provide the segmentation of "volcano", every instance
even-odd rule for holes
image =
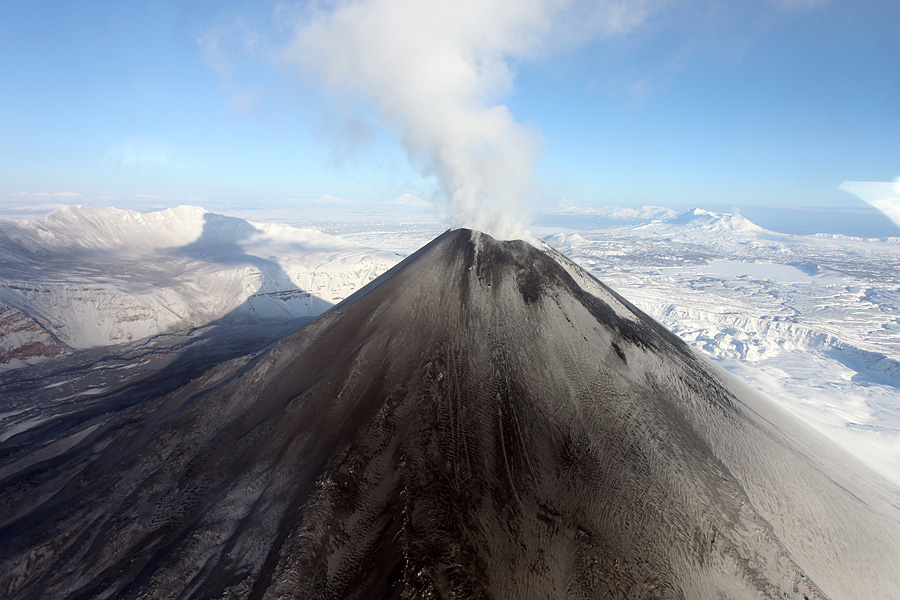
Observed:
[[[10,437],[0,448],[0,596],[11,598],[166,597],[227,598],[886,598],[900,595],[900,492],[761,395],[738,383],[559,253],[522,242],[502,242],[468,229],[445,233],[307,327],[262,353],[229,361],[174,390],[164,390],[139,403],[109,402],[107,411],[86,411]]]

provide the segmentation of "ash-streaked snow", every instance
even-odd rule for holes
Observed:
[[[821,430],[895,482],[900,480],[900,238],[858,238],[834,234],[790,235],[763,229],[742,216],[652,207],[566,210],[540,215],[532,231],[715,361]],[[186,207],[148,214],[68,208],[43,220],[64,222],[80,212],[95,216],[69,233],[82,245],[107,244],[98,214],[128,216],[130,225],[117,225],[113,233],[120,240],[143,243],[142,252],[108,248],[103,252],[40,249],[39,241],[58,244],[40,220],[13,223],[0,221],[0,235],[5,235],[0,303],[8,305],[4,318],[17,329],[5,328],[0,337],[0,352],[30,344],[51,356],[63,352],[71,339],[110,344],[213,320],[235,303],[248,312],[267,265],[276,264],[288,276],[279,280],[291,290],[306,287],[312,271],[322,303],[270,300],[274,306],[298,306],[303,315],[317,314],[447,229],[442,214],[407,207],[366,211],[341,206],[330,210],[311,205],[306,207],[225,211],[252,227],[251,236],[186,256],[173,251],[188,246],[199,251],[206,210]],[[23,262],[8,251],[9,231],[43,232],[31,248],[39,259]],[[173,220],[152,237],[132,235],[142,219],[161,224]],[[174,306],[176,314],[193,315],[208,302],[219,307],[182,320],[160,305]],[[26,281],[47,294],[9,290],[16,281]],[[89,336],[75,323],[86,316],[93,325]],[[311,253],[310,237],[333,252]],[[23,366],[21,358],[11,357],[7,365]],[[269,276],[266,289],[280,291]]]

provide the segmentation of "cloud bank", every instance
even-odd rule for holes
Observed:
[[[373,103],[384,121],[401,132],[403,146],[412,165],[426,176],[434,175],[452,207],[454,226],[475,228],[505,239],[523,237],[524,206],[535,193],[533,170],[539,155],[540,133],[517,122],[501,100],[513,90],[516,61],[539,59],[548,53],[595,38],[625,33],[642,23],[657,5],[655,0],[602,0],[590,3],[560,0],[352,0],[313,5],[291,19],[291,41],[283,54],[290,63],[316,75],[330,89]]]
[[[151,169],[155,168],[176,166],[170,158],[168,147],[160,142],[141,140],[129,140],[110,149],[105,158],[106,163],[124,168]]]

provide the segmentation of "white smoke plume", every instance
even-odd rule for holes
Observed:
[[[513,88],[516,61],[536,59],[548,52],[598,36],[608,36],[629,31],[644,20],[658,0],[601,0],[587,3],[568,0],[352,0],[310,5],[293,24],[293,37],[285,57],[317,75],[329,87],[373,102],[383,120],[400,131],[409,161],[425,175],[434,175],[451,204],[455,226],[476,228],[503,239],[523,237],[524,205],[534,190],[533,170],[538,157],[539,133],[520,124],[501,101]]]

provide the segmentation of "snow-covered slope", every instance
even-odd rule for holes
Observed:
[[[764,230],[741,216],[695,210],[637,225],[599,225],[592,218],[569,222],[567,228],[544,236],[545,241],[589,270],[686,341],[813,424],[896,482],[900,482],[900,246],[895,239],[867,239],[830,236],[794,236]]]
[[[4,357],[27,359],[57,354],[63,347],[80,348],[116,343],[195,326],[219,319],[295,318],[318,315],[395,264],[400,258],[390,252],[374,250],[317,230],[256,223],[212,213],[198,207],[184,206],[150,213],[69,205],[31,222],[0,221],[0,250],[5,258],[0,266],[0,306],[17,319],[33,323],[31,337],[11,334],[25,325],[4,326],[0,346]],[[58,341],[57,345],[32,339],[36,334]]]
[[[652,221],[659,229],[667,227],[680,232],[693,231],[720,232],[760,232],[764,230],[741,215],[715,213],[697,208],[690,210],[684,211],[675,215],[669,215],[665,218]]]

